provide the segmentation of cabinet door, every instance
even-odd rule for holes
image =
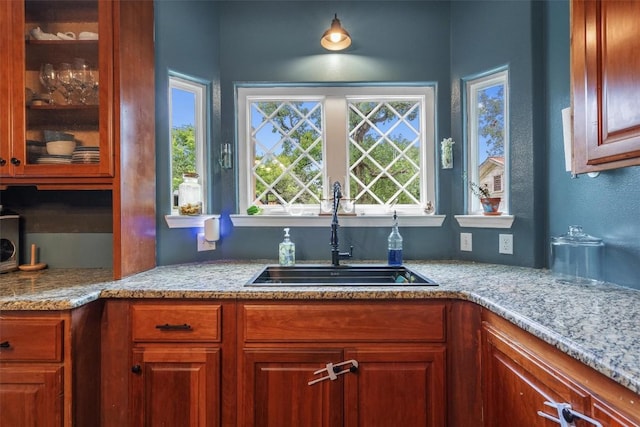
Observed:
[[[109,97],[113,96],[112,83],[113,1],[89,0],[77,2],[24,0],[10,2],[11,12],[11,109],[12,113],[11,164],[10,175],[21,178],[20,182],[27,182],[25,178],[34,177],[32,182],[46,184],[48,178],[105,178],[113,176],[112,124]],[[48,146],[46,142],[54,140],[72,140],[71,151],[63,152]],[[46,64],[51,65],[50,82],[46,87],[39,70]],[[71,67],[64,72],[64,63]],[[65,39],[57,38],[61,33]],[[73,183],[84,183],[80,180]]]
[[[212,427],[221,425],[220,416],[221,383],[220,352],[219,348],[189,347],[176,346],[170,347],[153,346],[133,348],[133,378],[131,382],[132,426]]]
[[[239,393],[238,426],[268,426],[272,427],[293,426],[318,427],[335,427],[342,426],[343,382],[341,377],[335,381],[326,380],[309,386],[308,381],[321,376],[313,373],[329,362],[337,363],[341,361],[343,356],[342,350],[332,349],[298,349],[293,347],[278,349],[244,349],[241,383]]]
[[[406,427],[445,426],[446,403],[445,370],[445,346],[425,347],[395,345],[350,349],[345,352],[345,359],[355,359],[359,364],[357,375],[344,375],[345,387],[345,426],[350,427],[401,426]]]
[[[0,368],[0,426],[41,427],[61,427],[63,423],[63,390],[62,367],[40,366],[35,364],[31,366],[10,366]]]
[[[613,1],[574,0],[572,4],[572,53],[574,128],[574,172],[579,173],[640,164],[640,58],[637,53],[640,49],[640,2],[633,0]]]
[[[0,177],[6,176],[10,174],[11,166],[10,139],[11,141],[10,118],[10,81],[11,69],[10,65],[11,51],[10,37],[0,37],[0,94],[4,94],[0,97]],[[3,1],[0,5],[0,22],[9,24],[11,22],[10,13],[10,4],[13,2]],[[12,26],[8,25],[3,29],[10,34]]]
[[[559,424],[538,414],[538,410],[557,417],[557,412],[543,403],[547,401],[571,404],[573,410],[586,414],[590,413],[590,398],[587,392],[527,353],[516,344],[511,342],[494,330],[485,326],[483,330],[484,341],[483,374],[485,426],[504,426],[553,427]]]

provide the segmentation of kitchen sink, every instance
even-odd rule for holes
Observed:
[[[404,266],[395,266],[371,264],[343,265],[338,266],[326,265],[301,264],[289,267],[284,267],[277,265],[269,265],[260,270],[245,286],[359,286],[406,286],[410,285],[429,286],[436,286],[438,284],[418,273]]]

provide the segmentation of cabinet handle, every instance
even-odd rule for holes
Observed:
[[[4,166],[6,165],[6,161],[5,159],[0,157],[0,166]]]
[[[4,341],[0,343],[0,349],[9,349],[11,346],[9,341]]]
[[[142,369],[140,365],[134,365],[131,369],[131,371],[135,374],[140,374],[142,373]]]
[[[168,324],[160,325],[156,325],[155,327],[160,330],[167,331],[182,331],[191,330],[192,328],[190,325],[185,323],[186,324],[176,325]]]
[[[21,162],[20,160],[14,157],[11,158],[11,163],[15,166],[19,166]]]

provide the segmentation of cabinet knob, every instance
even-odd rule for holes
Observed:
[[[5,166],[6,164],[6,160],[4,158],[0,158],[0,166]]]
[[[15,166],[19,166],[21,162],[20,160],[14,157],[12,157],[11,160],[11,164],[13,164]]]
[[[131,369],[131,371],[135,374],[140,374],[142,373],[142,369],[140,365],[134,365]]]
[[[0,349],[9,349],[11,346],[9,341],[4,341],[0,343]]]

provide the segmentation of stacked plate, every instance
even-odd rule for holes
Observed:
[[[37,164],[68,164],[72,162],[72,156],[58,155],[44,155],[37,158],[36,161]]]
[[[99,147],[95,146],[77,146],[72,154],[71,159],[71,163],[100,163],[100,156]]]

